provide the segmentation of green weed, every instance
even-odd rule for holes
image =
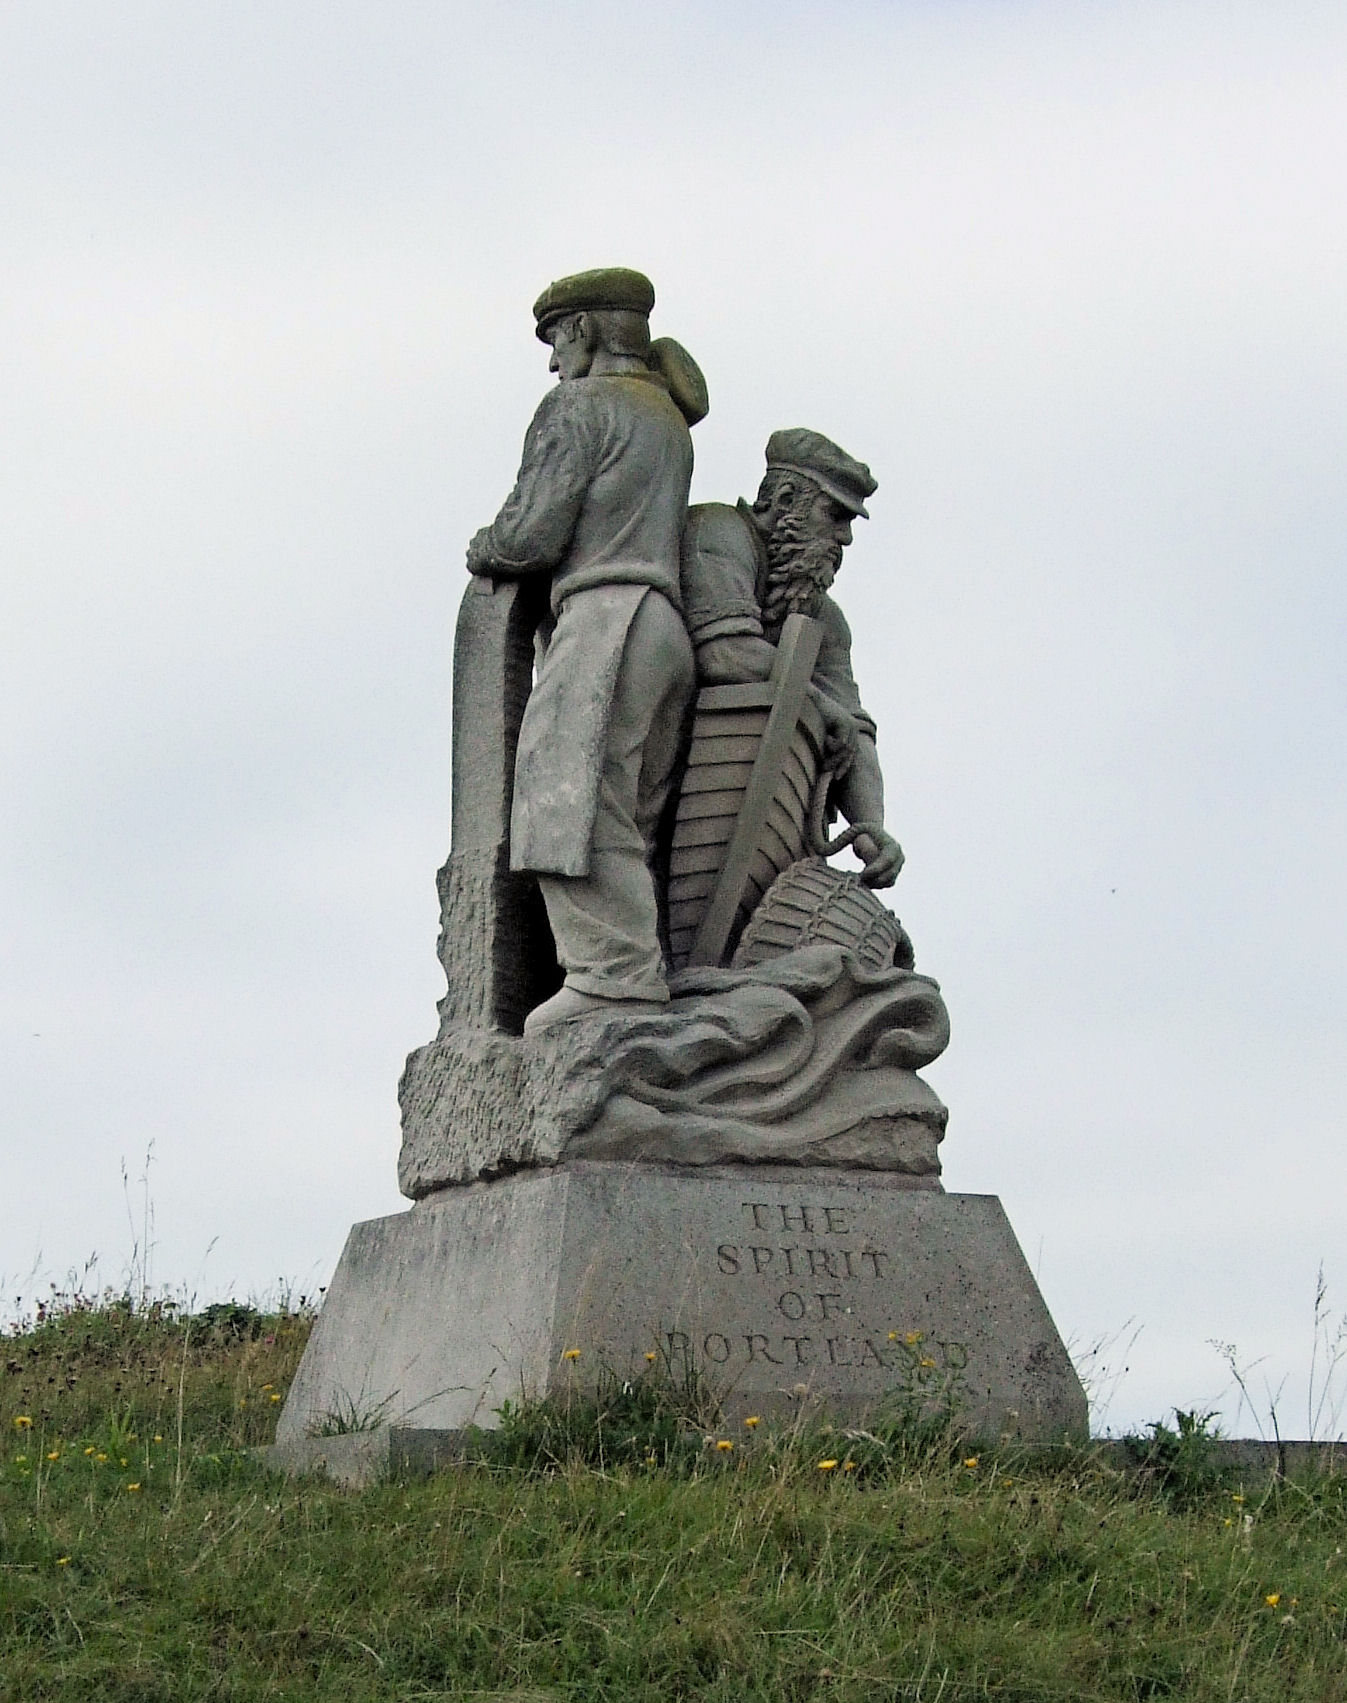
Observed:
[[[1214,1412],[1175,1410],[1175,1429],[1159,1421],[1151,1423],[1147,1435],[1127,1437],[1123,1442],[1139,1470],[1137,1483],[1140,1490],[1155,1489],[1178,1507],[1193,1507],[1232,1481],[1232,1474],[1220,1461]]]

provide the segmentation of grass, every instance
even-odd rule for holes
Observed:
[[[1340,1478],[1243,1488],[1208,1472],[1200,1441],[1166,1447],[1165,1470],[1125,1477],[1088,1452],[1040,1457],[962,1453],[949,1435],[784,1433],[755,1428],[693,1440],[647,1392],[610,1388],[595,1411],[518,1410],[477,1461],[422,1482],[381,1484],[357,1493],[269,1476],[251,1449],[269,1435],[310,1326],[307,1317],[234,1308],[197,1318],[114,1301],[57,1305],[0,1345],[0,1698],[6,1703],[195,1703],[199,1700],[427,1700],[740,1703],[1100,1699],[1340,1701],[1347,1696],[1347,1498]]]

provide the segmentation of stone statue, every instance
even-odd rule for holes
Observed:
[[[766,447],[767,471],[753,505],[702,504],[690,509],[683,542],[682,588],[701,684],[767,680],[776,661],[776,645],[789,613],[818,618],[823,632],[811,684],[828,732],[824,764],[834,777],[831,801],[857,830],[853,846],[866,865],[860,879],[870,888],[892,885],[904,861],[900,846],[884,829],[883,782],[875,746],[875,723],[862,707],[851,667],[851,636],[844,615],[829,593],[856,516],[868,518],[865,501],[878,487],[869,469],[822,435],[804,428],[773,432]]]
[[[969,1384],[973,1427],[1044,1439],[1084,1431],[1084,1397],[996,1199],[944,1195],[939,1178],[946,1109],[918,1072],[945,1049],[950,1025],[938,984],[915,970],[911,939],[873,891],[894,884],[904,855],[886,825],[875,729],[852,674],[850,629],[829,590],[876,483],[868,468],[821,434],[800,427],[772,432],[756,500],[689,506],[693,426],[707,411],[706,381],[678,343],[649,335],[655,290],[643,273],[609,267],[553,282],[532,310],[559,382],[534,413],[515,486],[495,520],[472,539],[454,649],[453,847],[439,879],[446,988],[436,1040],[410,1054],[399,1090],[404,1122],[398,1179],[412,1212],[354,1227],[277,1434],[287,1464],[367,1460],[373,1445],[315,1440],[325,1412],[370,1407],[388,1438],[437,1436],[489,1417],[503,1396],[556,1389],[584,1343],[613,1368],[691,1358],[716,1377],[725,1403],[791,1411],[805,1398],[861,1414],[917,1364],[902,1346],[929,1340]],[[861,859],[859,876],[828,862],[845,845]]]
[[[915,972],[907,933],[868,890],[894,881],[903,853],[887,829],[874,726],[852,677],[848,624],[828,591],[875,481],[868,468],[819,433],[799,428],[773,433],[756,503],[686,505],[692,456],[688,427],[706,412],[705,384],[685,350],[648,332],[655,291],[642,274],[614,268],[556,281],[535,303],[535,322],[560,379],[530,425],[516,487],[495,522],[473,538],[467,560],[509,642],[486,641],[480,598],[465,597],[455,658],[455,847],[441,881],[446,995],[439,1038],[410,1057],[403,1081],[402,1187],[413,1196],[521,1166],[597,1157],[702,1165],[733,1162],[864,1164],[936,1190],[946,1109],[914,1072],[944,1050],[949,1024],[937,984]],[[825,861],[849,842],[865,862],[858,880]],[[488,855],[460,848],[460,815],[471,837],[488,824]],[[850,827],[830,842],[825,825],[839,809]],[[536,594],[524,616],[502,590]],[[545,904],[546,924],[527,905],[534,882]],[[531,634],[537,679],[523,656]]]
[[[539,405],[528,431],[516,485],[495,521],[472,538],[466,562],[471,573],[506,579],[536,577],[549,583],[549,610],[537,629],[538,669],[519,732],[511,817],[511,869],[536,875],[565,980],[561,990],[529,1014],[526,1033],[614,1003],[667,1003],[651,863],[655,830],[667,802],[694,680],[693,652],[681,612],[678,557],[694,457],[688,428],[662,371],[650,364],[653,287],[640,272],[609,268],[562,279],[545,290],[534,306],[537,336],[552,347],[550,366],[561,382]]]

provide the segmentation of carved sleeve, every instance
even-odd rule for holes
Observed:
[[[541,402],[527,431],[516,485],[491,526],[479,533],[470,546],[469,565],[476,570],[516,575],[549,571],[564,558],[595,471],[601,445],[601,427],[575,385],[559,383]]]
[[[757,565],[745,524],[735,510],[726,505],[706,504],[690,510],[683,543],[682,568],[682,594],[685,618],[694,645],[700,646],[717,639],[732,637],[763,638],[763,629],[755,589]]]
[[[863,707],[851,667],[851,632],[841,609],[831,597],[825,596],[818,614],[824,630],[813,678],[816,685],[852,715],[862,733],[874,741],[877,724]]]

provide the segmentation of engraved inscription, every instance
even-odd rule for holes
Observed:
[[[714,1245],[714,1270],[736,1300],[734,1311],[744,1322],[737,1330],[713,1315],[696,1330],[668,1330],[665,1334],[667,1353],[713,1367],[756,1368],[758,1377],[787,1384],[806,1373],[902,1373],[912,1365],[934,1366],[923,1348],[914,1360],[913,1344],[924,1340],[908,1321],[895,1318],[892,1279],[899,1266],[894,1251],[874,1245],[865,1232],[859,1207],[819,1201],[744,1199],[738,1203],[734,1229],[726,1223]],[[721,1328],[705,1329],[714,1320]]]

